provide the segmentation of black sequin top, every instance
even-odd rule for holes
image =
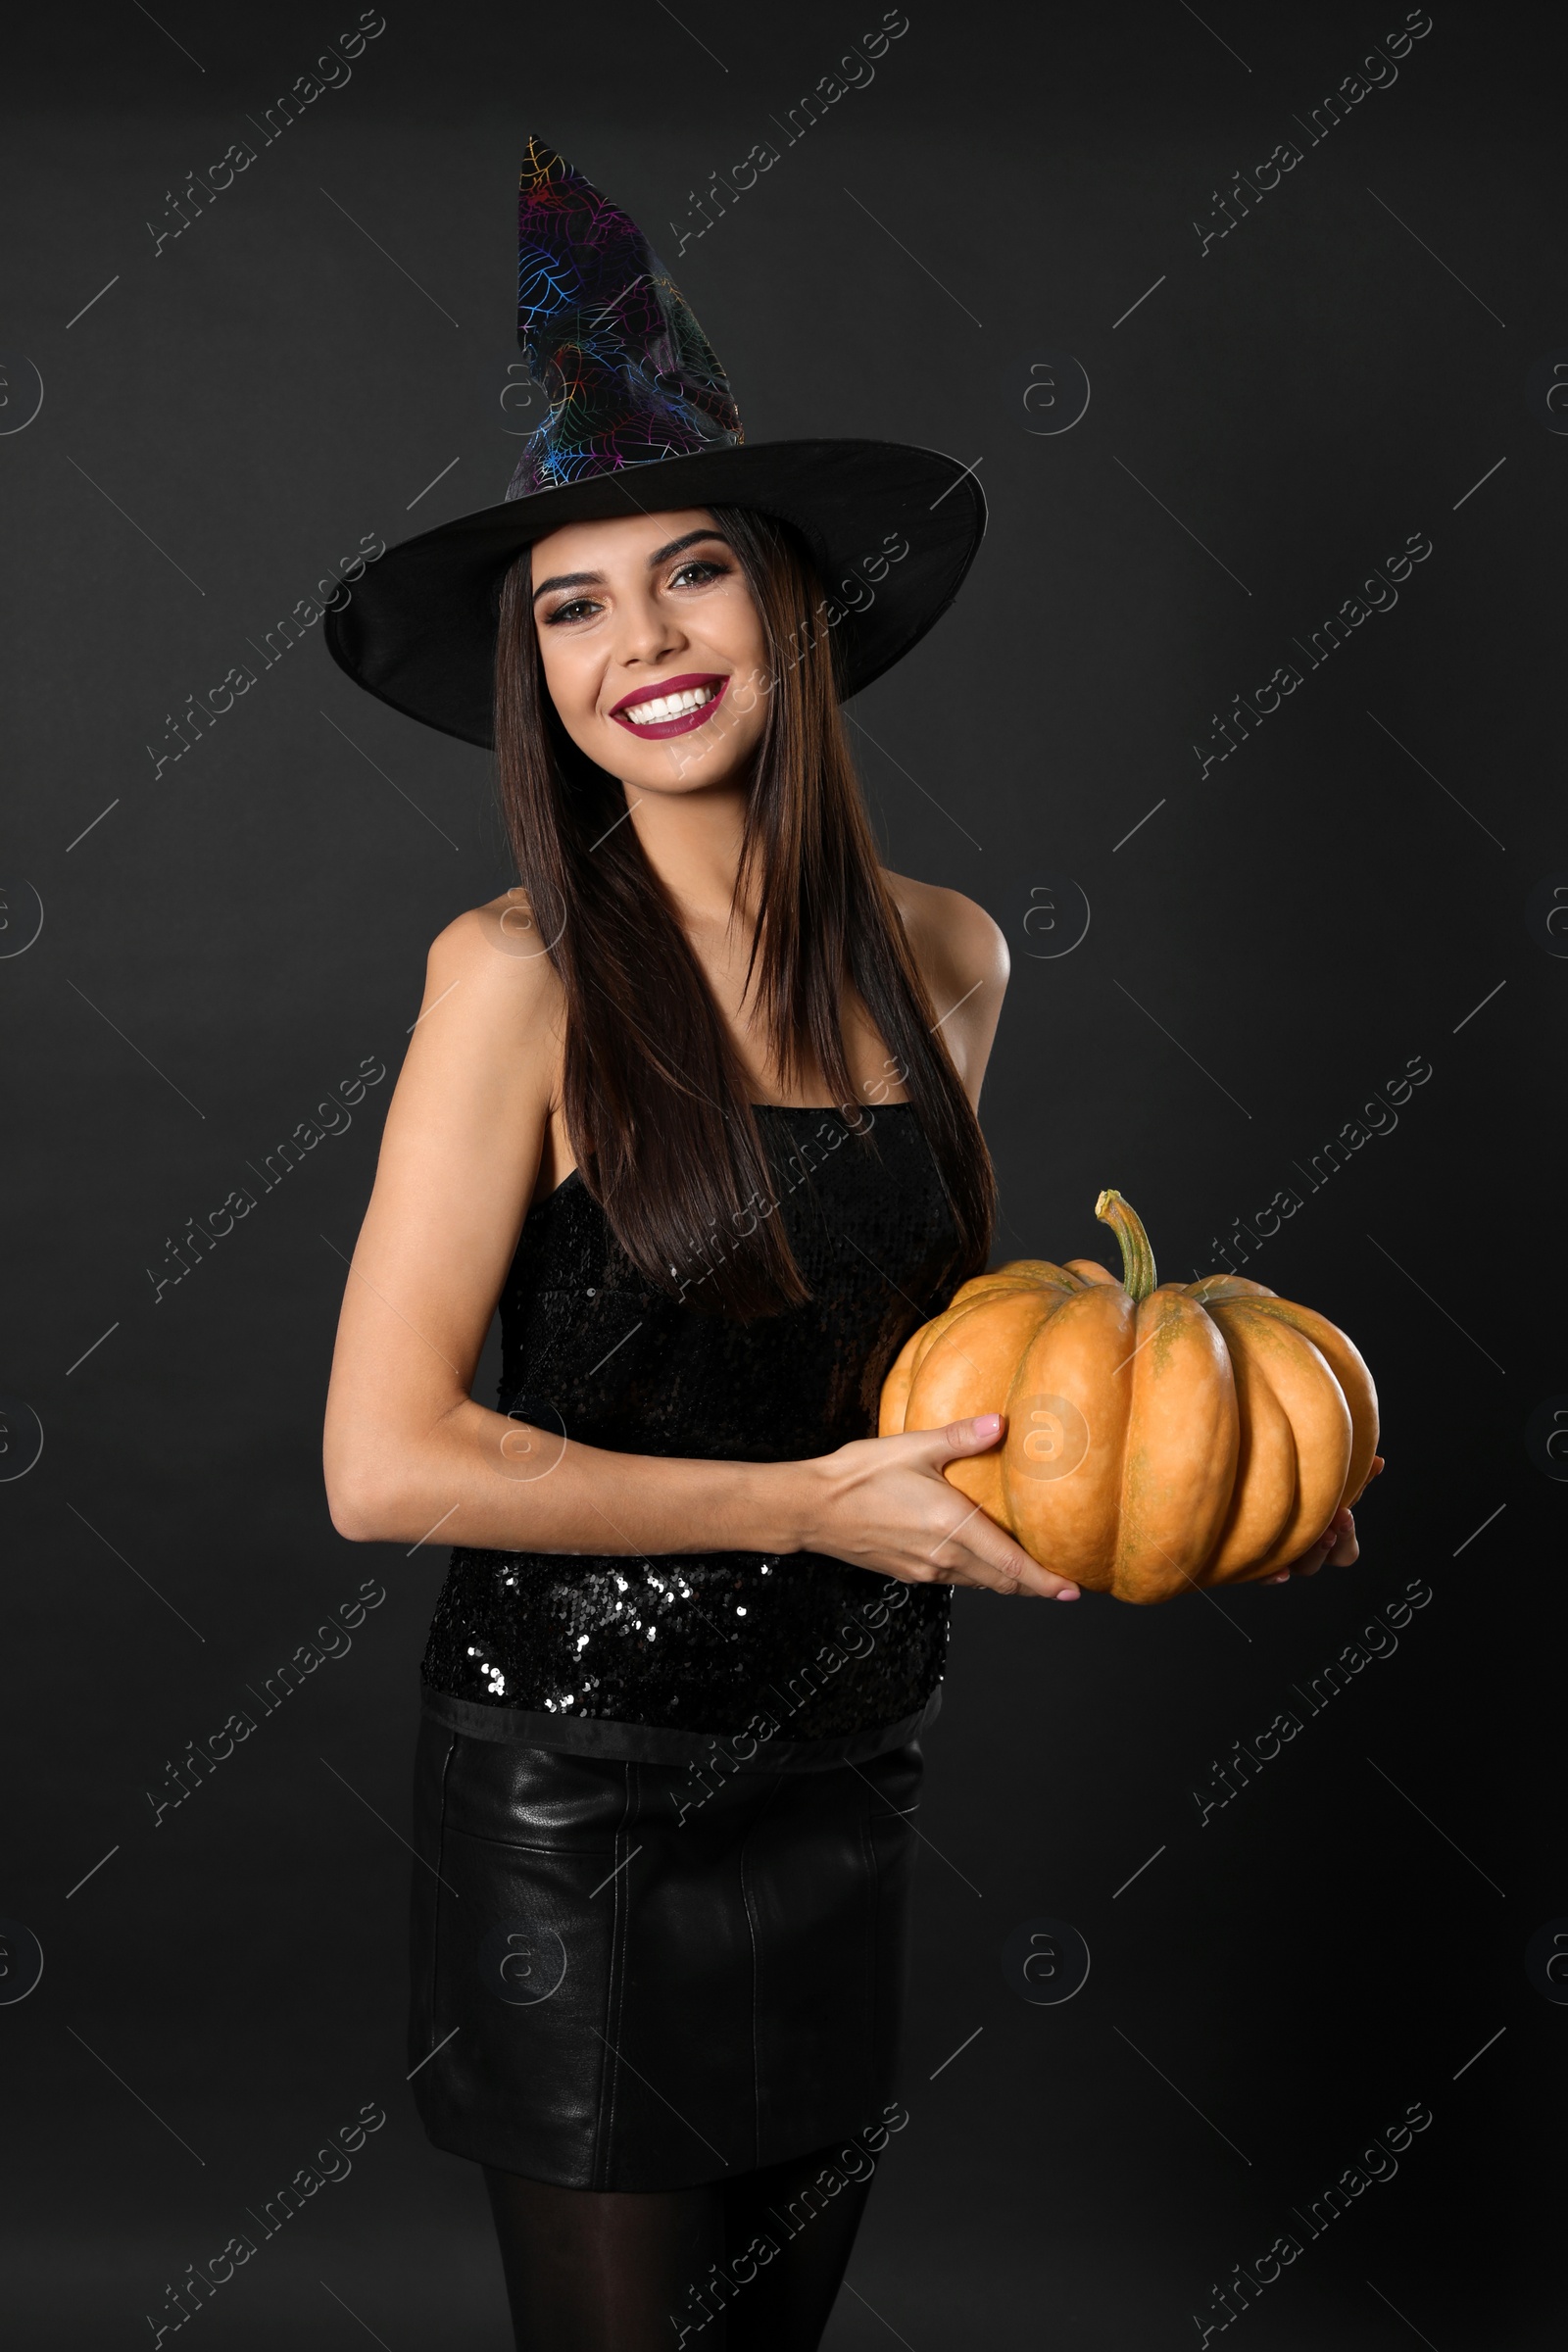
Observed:
[[[759,1460],[806,1459],[875,1432],[881,1381],[908,1334],[947,1302],[957,1278],[957,1239],[936,1164],[912,1105],[864,1112],[858,1133],[836,1110],[761,1105],[758,1111],[791,1246],[811,1297],[803,1304],[746,1324],[702,1312],[648,1288],[576,1173],[529,1211],[502,1297],[502,1409],[534,1426],[611,1449],[656,1455]],[[769,1761],[809,1764],[876,1752],[934,1713],[949,1633],[950,1588],[902,1584],[818,1554],[668,1553],[647,1558],[457,1548],[437,1603],[421,1671],[426,1704],[466,1732],[671,1763],[725,1739],[743,1755],[766,1740]]]

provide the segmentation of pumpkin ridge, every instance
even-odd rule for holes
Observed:
[[[1285,1410],[1296,1457],[1296,1490],[1291,1511],[1274,1545],[1247,1572],[1249,1577],[1266,1575],[1298,1558],[1330,1520],[1344,1487],[1353,1430],[1348,1404],[1329,1362],[1310,1337],[1280,1317],[1257,1311],[1266,1301],[1236,1300],[1229,1310],[1254,1336],[1253,1358]],[[1297,1414],[1270,1370],[1271,1360],[1276,1366],[1298,1360],[1318,1377],[1319,1400],[1331,1412],[1335,1399],[1343,1419],[1345,1452],[1332,1494],[1327,1494],[1327,1482],[1319,1481],[1328,1499],[1318,1508],[1321,1497],[1306,1509],[1307,1470],[1321,1470],[1322,1442],[1309,1448],[1303,1464],[1302,1431]],[[1257,1334],[1267,1331],[1274,1355],[1256,1344]],[[1313,1397],[1310,1385],[1299,1402],[1310,1413]]]
[[[1131,1392],[1128,1398],[1128,1443],[1123,1465],[1116,1589],[1123,1597],[1149,1602],[1172,1598],[1199,1584],[1233,1496],[1238,1446],[1235,1378],[1224,1337],[1179,1284],[1157,1288],[1137,1309],[1138,1322],[1154,1326],[1133,1348]]]
[[[1127,1358],[1136,1311],[1121,1285],[1085,1284],[1043,1320],[1018,1357],[1007,1393],[1008,1429],[1003,1451],[1003,1522],[1032,1556],[1090,1590],[1110,1590],[1114,1584],[1115,1531],[1128,1431],[1129,1384],[1114,1377]],[[1033,1434],[1022,1410],[1035,1397],[1064,1399],[1081,1422],[1084,1446],[1068,1470],[1043,1476],[1029,1447]]]
[[[1274,1384],[1268,1380],[1255,1351],[1247,1345],[1245,1327],[1232,1326],[1228,1305],[1200,1301],[1221,1338],[1230,1362],[1237,1408],[1238,1456],[1229,1505],[1199,1574],[1204,1585],[1247,1581],[1252,1572],[1251,1563],[1274,1548],[1294,1513],[1298,1480],[1298,1458],[1294,1422]],[[1242,1559],[1227,1563],[1224,1556],[1243,1529],[1249,1530]],[[1270,1498],[1263,1491],[1270,1477],[1283,1483],[1288,1475],[1288,1490]]]
[[[1016,1296],[1032,1287],[1020,1284],[1005,1291],[999,1291],[956,1301],[918,1335],[919,1341],[911,1365],[911,1388],[925,1360],[935,1346],[949,1341],[953,1333],[974,1314],[983,1310],[999,1298]]]
[[[1298,1332],[1322,1353],[1345,1397],[1351,1419],[1351,1452],[1340,1504],[1356,1499],[1371,1476],[1370,1466],[1376,1452],[1380,1424],[1376,1388],[1363,1357],[1347,1334],[1325,1316],[1270,1293],[1236,1302]]]

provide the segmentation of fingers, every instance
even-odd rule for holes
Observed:
[[[1314,1576],[1324,1565],[1348,1566],[1360,1557],[1352,1511],[1342,1506],[1335,1514],[1333,1522],[1312,1547],[1298,1560],[1263,1581],[1275,1584],[1287,1582],[1292,1575]]]
[[[1041,1566],[976,1504],[967,1513],[956,1514],[954,1526],[941,1537],[929,1555],[937,1580],[993,1590],[1008,1595],[1022,1592],[1041,1597],[1077,1599],[1080,1588]]]
[[[1327,1565],[1348,1565],[1358,1558],[1358,1544],[1355,1537],[1353,1516],[1350,1510],[1343,1506],[1336,1511],[1333,1521],[1319,1541]]]
[[[962,1458],[989,1449],[1000,1441],[1005,1425],[1005,1416],[998,1411],[989,1414],[952,1422],[940,1430],[916,1433],[913,1443],[922,1458],[939,1468],[948,1460]]]
[[[951,1489],[953,1499],[953,1525],[937,1541],[928,1556],[933,1580],[1014,1594],[1072,1600],[1080,1597],[1078,1586],[1041,1566],[977,1504],[963,1510],[961,1494]],[[1007,1418],[1000,1411],[952,1422],[939,1430],[912,1434],[880,1443],[906,1445],[917,1463],[939,1474],[945,1463],[987,1451],[1001,1442]]]
[[[1355,1533],[1353,1515],[1348,1509],[1343,1509],[1336,1514],[1335,1541],[1329,1556],[1329,1564],[1340,1566],[1351,1564],[1359,1558],[1359,1546]]]

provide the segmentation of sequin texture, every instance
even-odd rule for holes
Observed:
[[[909,1332],[944,1305],[957,1280],[957,1240],[935,1162],[910,1104],[862,1113],[858,1133],[835,1110],[759,1107],[790,1244],[812,1296],[801,1305],[744,1325],[649,1291],[576,1174],[529,1212],[502,1298],[501,1410],[601,1447],[654,1455],[759,1460],[805,1459],[875,1432],[881,1381]],[[453,1696],[526,1710],[727,1735],[763,1716],[794,1740],[823,1739],[892,1724],[920,1708],[942,1679],[952,1596],[947,1586],[904,1585],[818,1554],[708,1553],[614,1557],[455,1548],[421,1668],[426,1684]]]

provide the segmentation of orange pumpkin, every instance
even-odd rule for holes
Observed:
[[[1353,1343],[1325,1318],[1235,1274],[1160,1286],[1144,1225],[1117,1192],[1103,1192],[1094,1213],[1116,1232],[1124,1263],[1120,1281],[1095,1261],[1015,1261],[962,1285],[946,1310],[910,1337],[882,1388],[880,1435],[938,1428],[956,1419],[1005,1409],[1005,1438],[992,1452],[950,1463],[944,1475],[1051,1571],[1134,1603],[1166,1600],[1189,1589],[1263,1578],[1302,1555],[1377,1471],[1378,1407],[1371,1375]]]

